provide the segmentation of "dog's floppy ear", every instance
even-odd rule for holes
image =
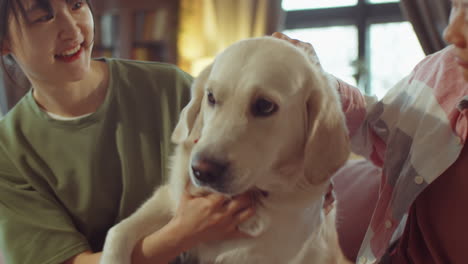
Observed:
[[[177,144],[181,143],[188,140],[195,141],[200,137],[203,120],[201,113],[201,109],[205,91],[204,90],[205,84],[211,71],[212,65],[210,65],[204,69],[194,81],[191,87],[191,99],[189,103],[185,106],[181,113],[179,121],[176,126],[172,134],[172,141]]]
[[[329,81],[321,70],[318,70],[309,77],[307,84],[309,93],[306,104],[307,106],[307,129],[308,133],[305,146],[304,161],[305,177],[308,184],[319,184],[330,178],[346,161],[349,157],[350,150],[348,132],[337,93],[334,88],[330,85]]]

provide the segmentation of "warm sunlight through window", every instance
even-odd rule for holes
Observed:
[[[283,0],[283,7],[287,10],[302,10],[302,12],[286,11],[286,26],[283,32],[292,37],[312,44],[315,48],[325,70],[345,81],[360,88],[364,93],[382,98],[396,83],[409,74],[416,64],[423,59],[425,55],[411,24],[407,21],[400,8],[399,0],[367,0],[363,1],[351,0]]]
[[[369,3],[393,3],[400,2],[399,0],[368,0]]]
[[[288,11],[291,10],[311,9],[322,8],[327,8],[336,7],[349,6],[356,5],[358,0],[283,0],[282,5],[283,9]]]
[[[357,29],[353,26],[338,26],[336,27],[331,27],[289,30],[283,32],[293,38],[294,38],[311,43],[319,56],[319,58],[324,69],[350,84],[356,85],[356,81],[353,75],[355,74],[355,68],[352,63],[357,59],[358,44],[357,37]]]
[[[425,55],[410,23],[408,22],[395,23],[375,24],[370,26],[370,87],[372,91],[378,98],[382,98],[390,88],[403,78],[408,75],[417,63],[423,59]]]

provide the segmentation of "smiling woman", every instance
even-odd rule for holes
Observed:
[[[13,3],[12,8],[19,19],[15,20],[10,20],[8,24],[10,31],[4,45],[6,49],[10,51],[16,62],[20,65],[24,73],[35,87],[35,95],[40,104],[46,107],[50,107],[50,103],[45,102],[50,92],[42,88],[40,83],[51,80],[56,85],[65,82],[74,81],[82,79],[91,67],[90,53],[92,48],[94,28],[92,14],[85,1],[55,1],[53,6],[49,1],[30,2],[26,1]]]
[[[98,263],[107,231],[115,224],[133,212],[165,180],[169,153],[172,148],[170,137],[180,111],[190,97],[189,90],[192,80],[190,76],[175,66],[167,64],[116,59],[91,59],[94,40],[94,23],[90,3],[84,0],[0,0],[0,44],[3,61],[14,82],[18,81],[11,68],[20,70],[27,79],[29,91],[0,121],[0,248],[8,264],[39,263]],[[200,197],[185,197],[178,209],[185,217],[177,215],[162,229],[149,235],[134,248],[132,258],[137,263],[167,263],[189,248],[208,239],[224,239],[239,234],[226,231],[225,225],[232,225],[240,213],[245,218],[251,211],[250,204],[243,195],[220,205],[216,202],[224,199],[219,193]],[[202,225],[215,219],[223,219],[220,225]],[[224,205],[234,208],[235,212],[225,212]],[[190,226],[199,227],[196,234]]]

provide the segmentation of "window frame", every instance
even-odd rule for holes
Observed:
[[[367,95],[371,93],[369,82],[368,74],[370,67],[370,49],[369,36],[370,26],[373,24],[399,22],[407,21],[402,13],[399,2],[381,3],[370,3],[365,0],[358,0],[358,4],[351,6],[298,10],[285,11],[285,17],[284,30],[338,26],[356,26],[358,34],[358,56],[357,60],[360,62],[360,67],[356,67],[356,82],[364,91]]]

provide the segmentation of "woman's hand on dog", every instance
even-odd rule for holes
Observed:
[[[190,248],[201,242],[209,242],[229,239],[250,237],[237,229],[238,225],[253,216],[255,211],[251,197],[248,193],[237,196],[230,199],[221,194],[215,193],[210,193],[203,196],[192,196],[186,190],[181,200],[175,215],[169,224],[173,226],[189,249]]]

